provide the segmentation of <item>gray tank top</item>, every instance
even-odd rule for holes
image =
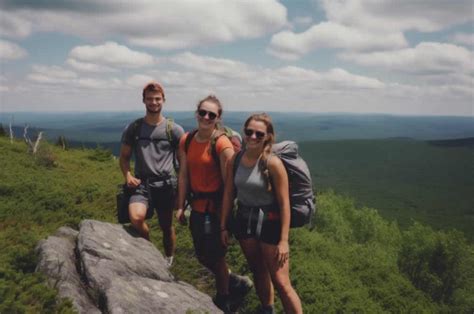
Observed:
[[[267,180],[264,175],[258,168],[259,161],[252,167],[247,167],[242,164],[240,160],[234,179],[234,183],[237,189],[237,200],[246,206],[253,207],[272,205],[275,201],[273,193],[267,190]]]

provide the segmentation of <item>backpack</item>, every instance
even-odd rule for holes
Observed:
[[[216,147],[217,140],[222,136],[226,136],[231,142],[233,146],[234,152],[240,152],[242,147],[242,139],[239,133],[235,131],[229,127],[224,126],[218,130],[219,134],[211,138],[211,155],[218,166],[220,162]],[[198,130],[196,129],[189,133],[185,141],[185,153],[187,153],[191,142]]]
[[[280,158],[284,165],[287,172],[289,185],[290,212],[291,212],[290,228],[294,228],[301,227],[307,224],[312,225],[312,218],[316,211],[315,198],[313,190],[312,181],[309,169],[305,161],[298,155],[298,147],[296,143],[292,141],[284,141],[279,143],[272,145],[272,153]],[[233,171],[234,177],[243,154],[242,151],[235,156]],[[265,163],[264,169],[268,166]]]
[[[171,146],[173,154],[173,167],[175,171],[175,177],[179,173],[179,169],[178,160],[176,155],[176,151],[179,144],[179,142],[173,138],[172,134],[172,130],[174,121],[170,118],[166,118],[166,131],[167,139]],[[132,144],[132,148],[135,149],[139,140],[141,139],[152,140],[149,138],[141,138],[140,135],[141,126],[142,126],[144,122],[144,118],[143,117],[134,121],[131,126]]]

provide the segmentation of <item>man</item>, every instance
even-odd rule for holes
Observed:
[[[163,88],[159,83],[151,82],[143,88],[142,100],[146,108],[145,118],[139,119],[128,125],[122,135],[120,155],[120,167],[128,187],[133,190],[129,205],[129,214],[132,225],[143,238],[149,240],[149,228],[145,220],[147,211],[156,209],[159,221],[163,234],[163,244],[168,265],[172,265],[176,244],[176,237],[174,228],[172,224],[172,212],[175,206],[177,182],[176,169],[176,156],[179,140],[184,132],[183,128],[170,120],[165,118],[162,113],[162,109],[165,102],[165,96]],[[130,169],[130,160],[133,152],[135,159],[135,170],[133,175]]]

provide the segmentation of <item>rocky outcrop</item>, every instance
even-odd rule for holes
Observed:
[[[198,291],[187,283],[176,281],[168,270],[163,256],[150,242],[131,234],[121,225],[107,223],[89,220],[85,220],[80,225],[79,232],[63,226],[52,236],[39,242],[36,249],[39,259],[37,270],[43,272],[47,277],[50,285],[57,288],[60,297],[71,299],[74,306],[79,313],[191,313],[220,313],[209,296]]]

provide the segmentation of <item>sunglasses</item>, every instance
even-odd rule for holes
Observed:
[[[202,109],[199,109],[198,111],[198,115],[203,118],[207,115],[210,120],[213,120],[217,118],[217,114],[213,112]]]
[[[259,139],[259,140],[264,138],[266,134],[266,133],[259,131],[254,130],[252,129],[246,128],[244,131],[244,133],[247,137],[251,137],[254,133],[257,139]]]

